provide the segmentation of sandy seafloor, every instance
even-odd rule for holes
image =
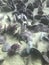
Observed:
[[[6,52],[3,52],[1,51],[2,45],[0,45],[0,57],[4,57],[5,59],[5,60],[2,65],[25,65],[22,59],[19,55],[16,55],[12,57],[9,57]],[[39,33],[34,33],[33,36],[33,42],[35,45],[38,41],[38,50],[40,50],[40,52],[45,51],[47,47],[47,42],[44,41],[40,42],[38,40],[41,33],[42,32],[37,32]],[[42,63],[40,59],[38,59],[34,61],[30,59],[29,64],[27,65],[42,65]],[[10,44],[14,44],[12,43],[18,42],[16,39],[9,35],[5,36],[7,37],[7,42]],[[4,19],[1,21],[0,21],[2,24],[3,25],[7,24],[6,21],[6,16],[7,14],[11,17],[11,12],[7,13],[3,13],[5,12],[2,13],[1,11],[0,16],[4,15]],[[49,8],[46,8],[44,4],[44,9],[43,9],[45,13],[45,14],[49,14]],[[24,48],[26,44],[22,41],[23,45],[22,43],[22,48]],[[35,9],[34,14],[36,14],[36,10]],[[31,2],[33,0],[28,0]],[[35,40],[36,40],[36,41],[35,42]],[[9,14],[10,14],[10,15],[9,15]]]

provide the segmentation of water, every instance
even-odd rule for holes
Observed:
[[[13,56],[12,58],[6,55],[8,54],[4,52],[2,52],[1,48],[2,50],[2,45],[0,45],[0,56],[3,56],[5,59],[4,63],[1,65],[25,65],[25,63],[24,63],[22,58],[18,55]],[[48,43],[44,41],[40,42],[39,43],[39,38],[41,34],[40,32],[36,33],[33,33],[33,44],[36,45],[37,44],[38,45],[38,49],[40,52],[47,51],[47,47],[49,47],[47,45]],[[7,27],[8,26],[7,21],[6,23],[7,15],[11,16],[10,17],[12,21],[12,17],[11,12],[8,13],[0,13],[0,16],[4,16],[3,20],[0,21],[0,24],[1,22],[4,27],[5,23]],[[18,43],[19,43],[18,40],[9,35],[6,35],[7,39],[7,42],[11,45],[17,42]],[[31,60],[31,57],[29,60],[29,64],[27,65],[42,65],[42,63],[40,59],[35,60]],[[45,8],[47,7],[45,5],[43,9],[44,13],[45,14],[49,14],[49,8]],[[26,46],[25,42],[21,41],[22,42],[21,49],[21,50],[26,47]],[[34,16],[37,12],[37,8],[34,12]],[[33,0],[29,0],[29,2],[27,4],[30,2],[35,1]]]

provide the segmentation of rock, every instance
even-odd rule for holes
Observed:
[[[34,9],[34,5],[33,7],[32,3],[29,3],[27,7],[28,10],[29,8],[32,12]]]
[[[30,54],[28,53],[29,49],[28,50],[27,52],[27,48],[26,48],[21,51],[21,55],[19,56],[24,57],[26,57]]]
[[[44,23],[42,24],[47,25],[49,24],[49,20],[47,16],[43,16],[41,19],[40,23]]]
[[[49,62],[49,58],[45,55],[43,55],[43,57],[48,64]]]
[[[38,8],[39,5],[42,6],[41,0],[36,0],[33,2],[34,8]]]
[[[42,4],[43,3],[47,0],[42,0]]]
[[[47,51],[47,56],[49,59],[49,51]]]
[[[17,29],[16,24],[10,25],[12,24],[9,24],[6,29],[6,33],[11,34],[13,34],[16,29]]]
[[[11,46],[11,50],[12,49],[16,50],[20,48],[20,45],[16,44],[14,44]]]
[[[2,64],[4,60],[4,59],[1,55],[0,57],[0,64]]]
[[[38,9],[38,13],[39,15],[43,15],[44,11],[43,13],[42,6],[39,5]]]
[[[36,58],[36,59],[41,57],[41,55],[40,51],[34,48],[31,48],[30,50],[30,54],[32,57],[33,59],[33,57]]]
[[[42,16],[43,15],[35,15],[34,18],[38,20],[40,20]]]
[[[46,37],[41,38],[45,41],[49,42],[49,39]]]
[[[45,65],[49,64],[49,59],[44,55],[42,55],[40,51],[34,48],[30,49],[31,58],[34,59],[32,58],[36,59],[40,58],[42,62],[43,65],[47,64]]]
[[[48,8],[49,6],[49,0],[47,0],[46,5]]]
[[[27,3],[29,1],[27,0],[21,0],[25,3]]]
[[[8,55],[11,56],[12,56],[19,52],[20,47],[21,46],[17,44],[13,44],[11,47],[11,48],[8,49]]]
[[[9,55],[7,56],[12,56],[16,54],[16,51],[13,49],[9,49],[7,54]]]
[[[31,10],[29,9],[27,9],[25,14],[29,20],[30,19],[33,20],[33,15]]]

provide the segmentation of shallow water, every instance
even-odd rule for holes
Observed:
[[[4,57],[5,59],[4,63],[1,65],[25,65],[25,64],[22,58],[18,55],[12,56],[14,57],[10,57],[6,54],[8,53],[2,52],[1,48],[2,50],[2,45],[0,45],[0,56]],[[39,43],[39,38],[41,34],[41,32],[37,32],[39,33],[33,33],[33,42],[34,46],[36,44],[38,44],[38,49],[40,52],[47,51],[47,45],[48,43],[44,41],[40,42]],[[7,42],[12,45],[12,44],[17,43],[19,43],[18,40],[9,35],[6,35],[7,39]],[[2,22],[3,27],[5,24],[8,25],[6,22],[7,15],[9,15],[11,18],[11,15],[12,17],[11,12],[7,13],[0,13],[0,16],[4,15],[4,19],[0,21],[0,24]],[[31,60],[31,58],[29,58],[29,64],[27,65],[42,65],[42,63],[40,59],[35,60]],[[49,14],[49,8],[46,8],[45,5],[43,10],[45,13],[43,14]],[[25,48],[26,46],[25,42],[21,41],[22,43],[21,47],[23,47],[21,49]],[[34,12],[34,16],[36,14],[37,10],[37,8]],[[32,2],[32,0],[29,0],[29,2]],[[11,19],[12,21],[12,18]],[[35,42],[35,40],[36,40],[36,41]]]

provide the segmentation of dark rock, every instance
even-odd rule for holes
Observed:
[[[43,3],[47,0],[42,0],[42,4]]]
[[[46,6],[49,7],[49,0],[47,0]]]
[[[30,9],[26,9],[26,13],[30,14],[31,15],[32,15],[32,11]]]
[[[40,0],[36,0],[33,2],[34,8],[38,8],[39,5],[42,6],[42,4]]]
[[[32,12],[34,9],[34,5],[33,7],[32,3],[29,3],[27,7],[28,10],[29,8]]]
[[[30,30],[34,30],[36,26],[36,25],[32,26],[28,26],[26,27]]]
[[[43,13],[43,11],[38,11],[38,14],[42,15]]]
[[[42,6],[39,5],[38,9],[38,13],[39,15],[43,15],[44,11],[43,13]]]
[[[47,51],[47,56],[49,59],[49,51]]]
[[[15,55],[18,50],[19,52],[20,46],[21,45],[15,44],[14,43],[8,51],[8,55],[11,56]]]
[[[33,20],[33,15],[31,10],[29,9],[27,9],[26,12],[26,14],[24,14],[28,17],[26,18]]]
[[[49,39],[45,37],[42,38],[42,39],[48,42],[49,42]]]
[[[47,25],[49,24],[49,19],[47,19],[47,16],[43,16],[41,19],[40,23],[44,23],[42,24]]]
[[[40,20],[42,16],[43,15],[35,15],[34,18],[38,20]]]
[[[30,54],[27,52],[27,48],[23,49],[21,53],[21,57],[26,57]]]
[[[7,54],[9,55],[7,56],[12,56],[16,54],[16,51],[13,49],[9,49]]]
[[[16,24],[12,25],[9,24],[6,30],[6,33],[11,34],[15,33],[14,32],[17,28],[16,29]]]
[[[41,59],[43,65],[47,64],[45,65],[49,64],[49,62],[40,52],[40,51],[34,48],[30,49],[31,58],[34,59],[32,58],[37,59],[39,59],[37,58]]]
[[[40,32],[38,31],[45,32],[49,32],[49,30],[48,26],[44,25],[41,23],[40,24],[31,26],[27,26],[28,29],[34,32]]]
[[[27,0],[21,0],[25,3],[27,3],[29,1]]]
[[[16,7],[17,5],[17,11],[19,11],[23,9],[25,9],[25,5],[22,1],[18,1]]]
[[[41,55],[40,51],[34,48],[31,48],[30,51],[31,56],[35,58],[36,58],[36,59],[41,57]]]
[[[4,6],[3,2],[1,1],[3,0],[0,0],[0,6]]]
[[[7,12],[14,11],[14,8],[10,8],[7,6],[3,6],[5,7],[2,7],[1,11],[3,12]]]
[[[14,44],[11,46],[11,50],[12,49],[16,50],[20,48],[20,45],[16,44]]]
[[[16,10],[15,9],[15,7],[12,0],[9,0],[5,3],[8,5],[4,5],[1,10],[3,12],[8,12]]]
[[[0,57],[0,63],[1,65],[4,61],[4,58],[2,57]]]

